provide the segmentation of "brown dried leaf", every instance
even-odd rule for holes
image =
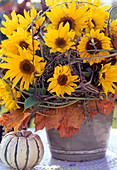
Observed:
[[[108,99],[108,98],[104,100],[97,100],[97,104],[96,105],[96,101],[92,100],[94,101],[88,101],[90,102],[86,105],[86,109],[89,114],[90,117],[92,117],[96,115],[97,114],[104,114],[109,115],[109,114],[113,109],[114,111],[115,102],[114,104],[114,99]]]
[[[23,109],[21,109],[16,112],[6,113],[2,115],[1,116],[0,121],[3,127],[4,126],[6,127],[6,131],[11,129],[14,128],[14,131],[17,132],[19,128],[23,128],[26,127],[27,124],[32,114],[29,109],[27,111],[23,112]]]
[[[60,137],[70,137],[74,134],[78,132],[79,128],[75,128],[72,126],[69,127],[68,124],[68,122],[65,118],[60,125],[57,130],[59,130]]]
[[[77,133],[79,128],[80,130],[80,127],[84,119],[83,109],[80,108],[76,109],[77,105],[77,103],[74,104],[70,106],[66,106],[68,107],[58,109],[58,113],[56,114],[56,110],[54,109],[50,109],[50,111],[47,111],[43,114],[50,114],[52,115],[57,114],[54,116],[52,117],[44,116],[37,114],[36,115],[34,123],[35,123],[35,127],[36,131],[44,128],[45,126],[47,130],[54,128],[58,130],[62,137],[63,136],[72,136],[77,130]]]

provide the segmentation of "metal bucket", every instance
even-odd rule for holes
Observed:
[[[50,148],[52,155],[53,158],[56,158],[61,160],[74,161],[86,161],[95,160],[104,157],[105,155],[108,144],[109,137],[110,131],[112,124],[113,112],[110,112],[109,116],[107,116],[104,114],[98,114],[95,116],[94,116],[92,122],[91,120],[89,121],[83,122],[81,127],[78,133],[74,134],[72,137],[60,137],[58,131],[54,129],[51,129],[47,131]]]

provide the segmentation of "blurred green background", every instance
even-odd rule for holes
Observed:
[[[117,128],[117,100],[115,100],[115,107],[113,119],[113,123],[112,127],[115,128]]]

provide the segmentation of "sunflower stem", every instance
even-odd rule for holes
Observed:
[[[42,11],[41,9],[33,19],[35,23],[36,20],[36,18],[41,12],[42,14]],[[26,31],[31,27],[32,23],[30,24],[29,24],[27,28],[24,30]]]
[[[20,104],[23,104],[24,106],[24,102],[19,101],[15,100],[14,101]]]
[[[71,102],[70,103],[63,106],[55,106],[57,107],[53,106],[51,106],[47,105],[49,106],[43,105],[39,105],[39,107],[51,108],[55,109],[56,108],[61,108],[66,107],[79,101],[77,100],[75,100]]]
[[[33,65],[34,77],[35,79],[36,77],[35,73],[34,60],[34,50],[35,52],[34,47],[34,40],[33,35],[34,37],[33,28],[34,20],[36,19],[37,15],[36,15],[32,21],[31,25],[32,35],[32,41],[33,53],[33,61],[32,59]],[[34,85],[36,86],[36,84]],[[36,88],[37,88],[38,87],[36,87]]]
[[[11,92],[13,99],[14,101],[15,99],[11,86],[10,87]]]
[[[88,98],[84,97],[85,98],[79,97],[80,98],[76,97],[68,97],[65,99],[71,99],[74,101],[71,101],[66,104],[61,103],[57,103],[57,105],[62,104],[62,106],[55,106],[43,105],[39,105],[39,107],[51,108],[55,109],[56,108],[63,108],[73,104],[80,101],[94,100],[103,100],[100,98],[95,98],[97,97],[92,98]],[[49,104],[51,104],[51,102],[46,102]],[[52,104],[54,104],[53,102]]]
[[[56,114],[51,115],[47,114],[49,115],[42,113],[41,113],[37,111],[35,112],[39,114],[40,114],[40,115],[48,117],[52,117],[58,114],[57,113],[56,111]]]
[[[91,57],[77,58],[74,59],[77,61],[70,62],[73,64],[77,62],[78,61],[79,61],[83,60],[81,61],[86,60],[93,59],[106,58],[117,56],[117,53],[113,53],[113,54],[103,56]],[[78,52],[76,51],[76,53],[80,53]]]

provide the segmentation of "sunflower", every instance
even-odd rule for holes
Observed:
[[[114,42],[114,44],[117,50],[117,19],[115,20],[113,20],[109,25],[109,29],[111,35]],[[106,31],[107,35],[109,34],[108,31],[108,30]]]
[[[10,52],[16,54],[18,54],[18,46],[19,46],[23,49],[25,49],[29,51],[29,52],[33,52],[32,39],[31,33],[30,35],[27,31],[23,30],[20,26],[17,30],[17,32],[13,32],[13,35],[9,37],[9,39],[2,41],[1,47],[7,51],[5,52]],[[38,47],[40,43],[40,42],[36,40],[34,40],[34,46],[36,51]]]
[[[106,94],[106,97],[108,92],[112,92],[113,94],[115,93],[115,89],[117,89],[117,88],[114,83],[115,82],[117,82],[117,65],[111,65],[111,63],[105,65],[102,65],[101,71],[100,69],[99,73],[99,82],[98,86],[102,85],[103,90]]]
[[[79,80],[75,80],[79,77],[76,75],[73,76],[71,73],[71,70],[69,66],[64,66],[58,65],[60,66],[56,66],[54,71],[53,78],[49,78],[47,82],[51,81],[51,82],[48,87],[48,91],[52,92],[50,93],[56,92],[56,94],[59,98],[61,94],[62,97],[64,97],[64,96],[65,91],[68,95],[70,95],[72,94],[70,93],[75,91],[74,87],[78,86],[73,82],[75,82]]]
[[[86,1],[85,5],[89,7],[90,8],[96,8],[100,9],[104,11],[108,10],[113,6],[111,5],[102,5],[101,1],[99,0],[86,0]]]
[[[87,5],[88,9],[93,10],[95,13],[96,9],[99,13],[99,14],[102,13],[104,19],[107,20],[109,17],[109,12],[106,11],[108,10],[113,6],[111,5],[102,5],[100,0],[86,0],[86,3],[84,3],[86,7]],[[101,21],[101,18],[100,17],[102,17],[100,14],[98,17],[98,21],[99,19],[100,18]]]
[[[17,15],[16,15],[15,11],[12,11],[11,14],[12,19],[8,19],[10,18],[8,16],[4,14],[3,16],[6,20],[7,21],[2,21],[2,25],[5,27],[1,27],[1,32],[7,36],[12,35],[13,31],[17,30],[18,26],[19,26],[18,19]]]
[[[37,11],[33,6],[32,9],[31,9],[29,14],[29,10],[27,13],[25,9],[24,10],[24,18],[22,15],[18,14],[19,21],[20,27],[21,27],[25,30],[26,29],[28,28],[28,33],[29,32],[31,31],[31,25],[29,28],[27,27],[32,23],[32,21],[35,17],[38,18],[39,16],[38,14],[37,16]],[[41,26],[45,19],[45,17],[41,17],[41,18],[34,22],[34,27],[33,28],[34,34],[38,31],[40,26]]]
[[[0,105],[5,105],[5,108],[8,110],[12,110],[12,111],[20,108],[16,101],[15,100],[19,101],[18,100],[20,99],[21,95],[19,91],[16,91],[16,89],[11,87],[9,83],[8,85],[4,80],[0,79]]]
[[[58,29],[60,24],[61,24],[62,22],[64,27],[67,22],[68,22],[70,26],[70,31],[72,28],[74,32],[75,31],[76,36],[82,35],[80,34],[84,32],[82,32],[82,29],[87,27],[87,23],[86,21],[87,19],[86,14],[87,16],[87,11],[86,13],[87,7],[85,6],[81,6],[78,8],[76,8],[76,2],[74,1],[71,3],[67,5],[69,6],[64,5],[60,5],[55,7],[51,9],[51,11],[46,13],[48,18],[49,18],[52,23],[53,24],[49,24],[50,26],[54,26],[56,30],[57,29]]]
[[[87,57],[90,59],[84,59],[83,62],[87,62],[87,60],[90,64],[91,66],[94,63],[98,63],[102,61],[103,59],[104,61],[104,58],[92,59],[89,58],[91,57],[95,57],[109,55],[109,52],[103,50],[108,50],[112,50],[111,46],[110,48],[111,42],[110,38],[108,38],[108,37],[103,34],[105,33],[100,33],[100,30],[99,29],[95,31],[92,29],[89,33],[82,37],[80,43],[79,41],[78,50],[81,58],[85,58]],[[100,50],[99,52],[96,50]],[[102,49],[103,51],[102,50],[101,52]]]
[[[43,72],[44,68],[46,64],[46,62],[41,62],[44,60],[43,58],[36,55],[34,57],[34,66],[33,63],[33,56],[32,54],[27,52],[26,50],[22,50],[21,46],[20,48],[19,46],[19,55],[11,54],[13,53],[8,53],[9,58],[3,57],[0,58],[7,62],[2,64],[1,63],[1,68],[8,69],[8,70],[3,78],[4,79],[6,79],[10,77],[10,81],[14,82],[13,83],[12,89],[13,88],[17,85],[20,80],[20,90],[26,89],[27,91],[29,88],[29,84],[32,84],[34,80],[35,82],[34,73],[35,70],[35,76],[40,76]]]
[[[71,31],[73,30],[69,31],[69,26],[68,22],[63,28],[62,24],[63,23],[61,23],[58,30],[57,30],[53,28],[48,28],[47,33],[45,33],[45,35],[44,39],[46,42],[45,44],[49,47],[51,47],[50,52],[57,52],[57,51],[61,52],[65,52],[65,51],[70,49],[74,43],[72,40],[74,39],[75,33],[76,32]]]
[[[97,8],[95,9],[91,9],[89,10],[88,21],[88,27],[86,28],[86,32],[90,32],[92,30],[90,29],[98,30],[96,29],[105,30],[105,28],[107,25],[104,13],[106,13],[104,11],[100,10]]]

